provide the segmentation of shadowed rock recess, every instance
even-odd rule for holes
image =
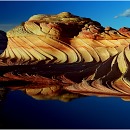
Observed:
[[[102,27],[101,24],[88,18],[83,18],[72,14],[68,12],[63,12],[56,15],[45,15],[41,14],[32,16],[27,21],[7,32],[6,35],[2,30],[0,33],[0,48],[1,52],[0,57],[0,85],[11,90],[21,90],[36,99],[57,99],[63,101],[69,101],[72,99],[87,96],[93,96],[108,97],[110,96],[119,97],[125,100],[130,100],[130,32],[130,28],[123,27],[118,30],[114,29],[110,27]]]

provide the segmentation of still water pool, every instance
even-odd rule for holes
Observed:
[[[128,102],[124,101],[119,98],[106,98],[88,97],[75,99],[69,102],[64,102],[56,100],[36,100],[19,90],[14,90],[16,91],[9,91],[5,99],[0,102],[0,128],[32,128],[30,129],[36,128],[34,129],[44,128],[48,129],[48,128],[52,129],[54,128],[59,129],[57,128],[63,129],[80,128],[78,129],[85,128],[100,128],[98,129],[105,128],[130,128],[130,102]]]

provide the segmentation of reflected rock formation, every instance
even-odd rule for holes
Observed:
[[[74,98],[85,96],[99,96],[106,97],[110,96],[119,97],[125,100],[130,100],[130,32],[130,28],[123,27],[118,30],[114,29],[110,27],[104,27],[99,23],[88,18],[83,18],[72,14],[68,12],[63,12],[56,15],[45,15],[41,14],[30,17],[28,21],[24,22],[20,25],[7,32],[6,35],[0,32],[0,48],[2,52],[0,56],[0,84],[5,87],[10,88],[13,90],[19,89],[23,91],[29,95],[37,99],[57,99],[61,100],[68,101]]]

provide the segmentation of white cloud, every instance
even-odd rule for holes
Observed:
[[[114,16],[114,18],[118,18],[120,16]]]
[[[0,30],[7,32],[9,30],[15,27],[16,26],[18,25],[14,24],[0,24]]]
[[[130,17],[130,9],[125,10],[123,13],[122,13],[114,17],[115,18],[117,18],[121,16],[126,17]]]

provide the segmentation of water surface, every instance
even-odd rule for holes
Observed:
[[[88,97],[75,99],[69,102],[64,102],[56,100],[36,100],[19,90],[15,90],[17,91],[11,91],[7,94],[6,99],[0,102],[0,127],[3,128],[29,128],[33,129],[33,128],[37,129],[42,128],[49,128],[53,129],[54,128],[59,129],[57,128],[64,129],[64,128],[68,129],[75,128],[73,129],[80,128],[78,129],[85,128],[100,128],[98,129],[105,128],[130,128],[130,102],[126,102],[122,100],[119,98],[106,98]]]

